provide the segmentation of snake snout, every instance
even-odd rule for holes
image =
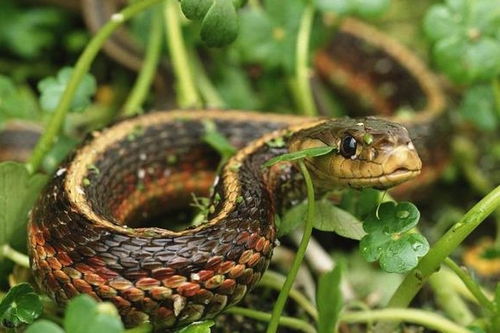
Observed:
[[[384,176],[387,180],[384,185],[388,187],[394,186],[413,178],[419,174],[422,168],[422,163],[420,158],[412,143],[410,142],[407,144],[398,146],[392,149],[383,163],[382,162]]]

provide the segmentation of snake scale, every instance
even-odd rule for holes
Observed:
[[[31,213],[28,234],[33,273],[39,286],[60,304],[80,293],[86,293],[97,299],[114,302],[127,325],[149,321],[158,329],[181,326],[197,320],[213,317],[228,306],[237,303],[259,280],[268,265],[276,239],[274,220],[276,211],[290,189],[285,186],[297,183],[297,171],[288,161],[266,169],[262,165],[272,157],[291,151],[323,146],[338,147],[332,154],[305,160],[317,186],[329,188],[342,186],[387,188],[414,177],[420,172],[421,162],[405,128],[393,122],[373,118],[353,119],[305,119],[300,117],[227,111],[178,111],[151,113],[121,122],[100,132],[95,132],[57,172]],[[206,195],[214,180],[217,158],[210,146],[203,142],[206,121],[212,121],[217,128],[240,151],[225,164],[212,196],[212,208],[205,224],[177,232],[154,227],[141,227],[140,221],[188,205],[192,194]]]

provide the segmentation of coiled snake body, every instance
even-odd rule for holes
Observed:
[[[114,302],[128,326],[149,320],[158,329],[181,326],[197,320],[213,317],[229,305],[237,303],[258,281],[268,265],[276,237],[274,218],[277,209],[294,193],[288,186],[300,183],[299,174],[291,163],[286,161],[269,168],[262,168],[264,162],[282,153],[320,146],[335,146],[335,150],[327,155],[307,159],[306,164],[317,186],[328,188],[343,186],[387,188],[412,178],[420,172],[421,163],[405,128],[392,122],[373,118],[355,119],[312,119],[290,116],[229,111],[177,111],[152,113],[123,121],[101,132],[95,132],[57,172],[32,211],[29,226],[29,245],[34,275],[39,286],[60,304],[80,293],[86,293],[97,299]],[[212,123],[239,151],[225,165],[215,187],[206,223],[179,232],[153,227],[141,227],[140,222],[188,205],[192,194],[208,196],[218,162],[217,155],[203,140],[207,121]]]

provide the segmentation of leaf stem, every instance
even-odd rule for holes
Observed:
[[[271,315],[267,313],[260,311],[239,307],[231,307],[224,312],[229,313],[240,315],[261,321],[269,322],[271,319]],[[315,328],[306,322],[302,320],[290,317],[283,316],[279,318],[279,324],[287,327],[296,329],[308,333],[316,333]]]
[[[12,248],[7,244],[6,244],[1,247],[0,248],[0,257],[4,257],[9,259],[15,263],[23,267],[28,268],[30,267],[29,261],[29,257],[23,253],[19,252]]]
[[[178,96],[177,100],[180,108],[184,108],[201,107],[202,105],[200,97],[196,88],[194,77],[190,67],[187,49],[183,38],[180,21],[180,15],[179,0],[166,0],[165,5],[164,14],[166,25],[167,43],[174,72],[177,79],[177,92]]]
[[[300,292],[296,289],[292,288],[290,291],[290,297],[313,318],[317,321],[318,313],[315,306]],[[279,291],[282,289],[284,282],[286,278],[280,274],[268,270],[264,274],[262,278],[259,282],[259,285],[274,289]]]
[[[407,307],[424,283],[427,278],[438,269],[440,265],[475,228],[490,214],[500,205],[500,186],[498,186],[487,195],[466,213],[458,223],[457,223],[437,241],[427,254],[422,258],[417,267],[412,270],[405,278],[392,297],[388,304],[388,307]]]
[[[475,297],[479,303],[489,311],[493,313],[496,311],[494,304],[490,301],[482,291],[478,284],[473,280],[471,276],[454,262],[451,258],[448,257],[444,259],[444,264],[450,268],[462,281],[468,289]]]
[[[308,205],[307,216],[305,223],[303,235],[291,267],[281,291],[274,306],[270,322],[267,329],[267,333],[273,333],[277,331],[280,316],[284,307],[296,276],[305,254],[309,240],[311,236],[312,232],[315,213],[315,196],[312,181],[309,173],[303,161],[299,159],[298,164],[303,175],[306,185]]]
[[[205,102],[206,107],[209,108],[221,109],[226,107],[226,103],[219,94],[210,80],[208,76],[202,63],[197,55],[193,50],[189,50],[189,59],[192,67],[197,74],[195,77],[196,82],[200,92]]]
[[[295,70],[297,86],[296,87],[296,96],[302,113],[309,116],[313,116],[317,115],[317,112],[314,101],[310,84],[309,50],[310,38],[314,16],[314,6],[311,0],[308,2],[302,16],[297,38],[296,51],[296,66]]]
[[[162,18],[161,11],[158,11],[153,14],[153,18],[150,30],[150,35],[147,46],[144,61],[141,70],[133,88],[123,107],[123,116],[131,116],[135,114],[140,113],[142,105],[149,91],[149,87],[151,86],[160,57],[162,45]]]
[[[340,314],[340,321],[351,323],[362,322],[369,322],[377,320],[386,321],[406,321],[422,325],[440,332],[455,333],[470,333],[470,331],[436,314],[418,309],[381,309],[383,310],[378,310],[358,312],[345,312]]]
[[[27,167],[30,173],[36,172],[40,166],[46,153],[50,150],[60,131],[65,118],[76,91],[80,83],[84,76],[88,71],[92,62],[102,46],[112,33],[126,21],[138,13],[155,4],[164,0],[145,0],[136,2],[117,13],[112,16],[111,20],[104,25],[91,40],[77,61],[73,72],[61,98],[49,121],[28,162]]]

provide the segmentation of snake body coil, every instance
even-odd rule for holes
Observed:
[[[328,188],[342,186],[387,188],[412,178],[420,172],[421,163],[406,130],[395,123],[371,118],[361,119],[318,120],[289,116],[235,112],[176,111],[153,113],[123,121],[90,137],[66,164],[59,169],[32,212],[29,227],[29,243],[32,266],[37,283],[50,296],[61,304],[79,293],[86,293],[97,299],[114,302],[127,325],[149,321],[158,329],[181,326],[197,320],[213,317],[229,305],[237,303],[258,281],[268,265],[276,239],[274,219],[276,209],[291,192],[287,187],[296,182],[299,174],[288,161],[269,168],[261,167],[267,160],[282,153],[311,147],[332,146],[338,148],[326,156],[307,159],[306,163],[317,185]],[[227,162],[216,184],[206,224],[177,232],[155,227],[141,227],[141,222],[189,205],[191,194],[207,196],[213,183],[218,162],[217,154],[203,140],[207,121],[212,123],[240,151]]]

